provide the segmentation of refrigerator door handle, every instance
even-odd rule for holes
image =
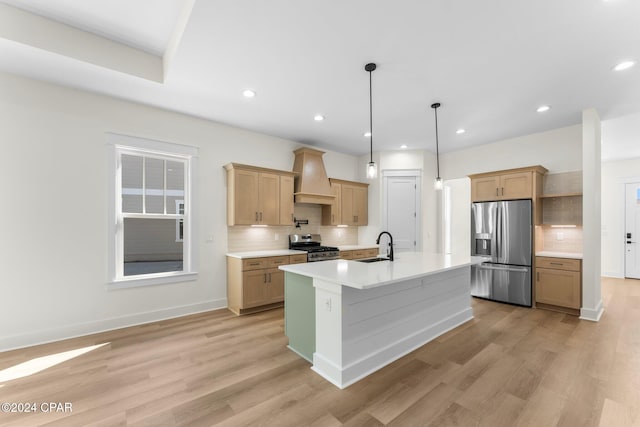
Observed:
[[[499,241],[500,245],[498,255],[498,259],[500,263],[508,263],[507,254],[509,247],[509,239],[507,235],[506,222],[507,221],[506,202],[500,202],[498,208],[499,211],[497,228],[498,227],[500,236]]]
[[[495,256],[496,262],[503,262],[501,255],[502,238],[501,227],[501,221],[502,207],[499,202],[496,206],[495,225],[495,229],[496,252]]]
[[[493,270],[506,271],[521,272],[525,273],[529,271],[528,267],[503,266],[499,266],[489,265],[480,264],[476,267],[480,269]]]

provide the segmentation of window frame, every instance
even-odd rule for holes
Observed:
[[[109,247],[107,288],[112,289],[185,282],[197,279],[197,247],[194,237],[197,233],[194,195],[196,191],[194,178],[197,174],[198,147],[191,146],[111,133],[106,133],[109,164]],[[184,162],[185,170],[183,203],[185,211],[184,215],[174,214],[136,214],[122,212],[122,193],[121,158],[122,154],[144,156]],[[177,228],[179,220],[184,219],[183,228],[183,271],[178,271],[124,276],[124,218],[159,218],[168,220],[175,217]]]
[[[175,242],[184,242],[184,237],[183,239],[184,233],[183,221],[180,217],[176,219],[175,228],[176,232],[175,233]],[[184,215],[184,200],[175,200],[175,204],[176,208],[175,209],[177,213],[183,212],[182,215]],[[180,205],[182,205],[182,209],[180,209]]]

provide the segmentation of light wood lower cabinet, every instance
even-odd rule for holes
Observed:
[[[227,257],[227,294],[229,310],[237,314],[245,314],[275,308],[283,305],[284,297],[284,272],[278,269],[278,265],[292,264],[306,262],[306,253],[297,255],[240,259],[233,257]]]
[[[340,251],[340,259],[357,259],[372,258],[378,255],[378,248],[370,248],[368,249],[362,249],[354,250]]]
[[[581,260],[560,258],[542,257],[536,257],[535,291],[536,295],[536,303],[537,307],[551,309],[578,315],[581,307]]]

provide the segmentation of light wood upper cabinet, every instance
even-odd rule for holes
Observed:
[[[472,190],[472,201],[486,201],[495,200],[499,196],[500,180],[500,176],[488,176],[490,177],[477,178],[471,180]]]
[[[355,215],[355,225],[363,226],[368,224],[368,187],[358,185],[353,187],[353,212]]]
[[[514,173],[502,175],[500,178],[501,197],[505,199],[521,199],[534,198],[533,187],[532,183],[533,177],[533,172],[523,172],[519,173]]]
[[[229,188],[229,192],[233,197],[228,202],[230,210],[234,216],[228,219],[229,225],[240,224],[245,225],[258,223],[259,201],[259,172],[237,169],[230,172]],[[233,185],[233,191],[230,189]]]
[[[293,224],[293,173],[233,163],[225,166],[227,170],[227,225],[252,225],[256,224],[271,225]]]
[[[294,176],[280,176],[280,216],[279,225],[294,225],[294,199],[293,195],[294,191]]]
[[[279,224],[280,216],[279,208],[280,204],[280,178],[278,174],[264,173],[259,173],[258,211],[259,224]]]
[[[332,194],[336,195],[336,201],[329,205],[323,206],[322,225],[346,225],[359,226],[368,224],[368,184],[342,180],[330,179],[331,184]]]
[[[541,166],[534,166],[532,167],[522,168],[470,175],[471,183],[471,196],[472,202],[502,200],[527,199],[535,199],[541,192],[542,175],[547,172],[547,169]]]
[[[341,202],[341,217],[340,224],[349,225],[356,225],[355,218],[356,218],[354,206],[354,186],[342,185]]]
[[[330,183],[331,190],[331,194],[337,197],[328,205],[322,205],[322,225],[337,225],[341,224],[341,208],[342,204],[341,200],[342,194],[342,185],[335,182]]]

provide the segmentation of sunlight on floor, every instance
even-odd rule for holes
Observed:
[[[5,382],[32,375],[51,367],[111,343],[105,343],[73,350],[35,358],[17,365],[5,369],[0,371],[0,383]],[[0,384],[1,388],[5,384]]]

